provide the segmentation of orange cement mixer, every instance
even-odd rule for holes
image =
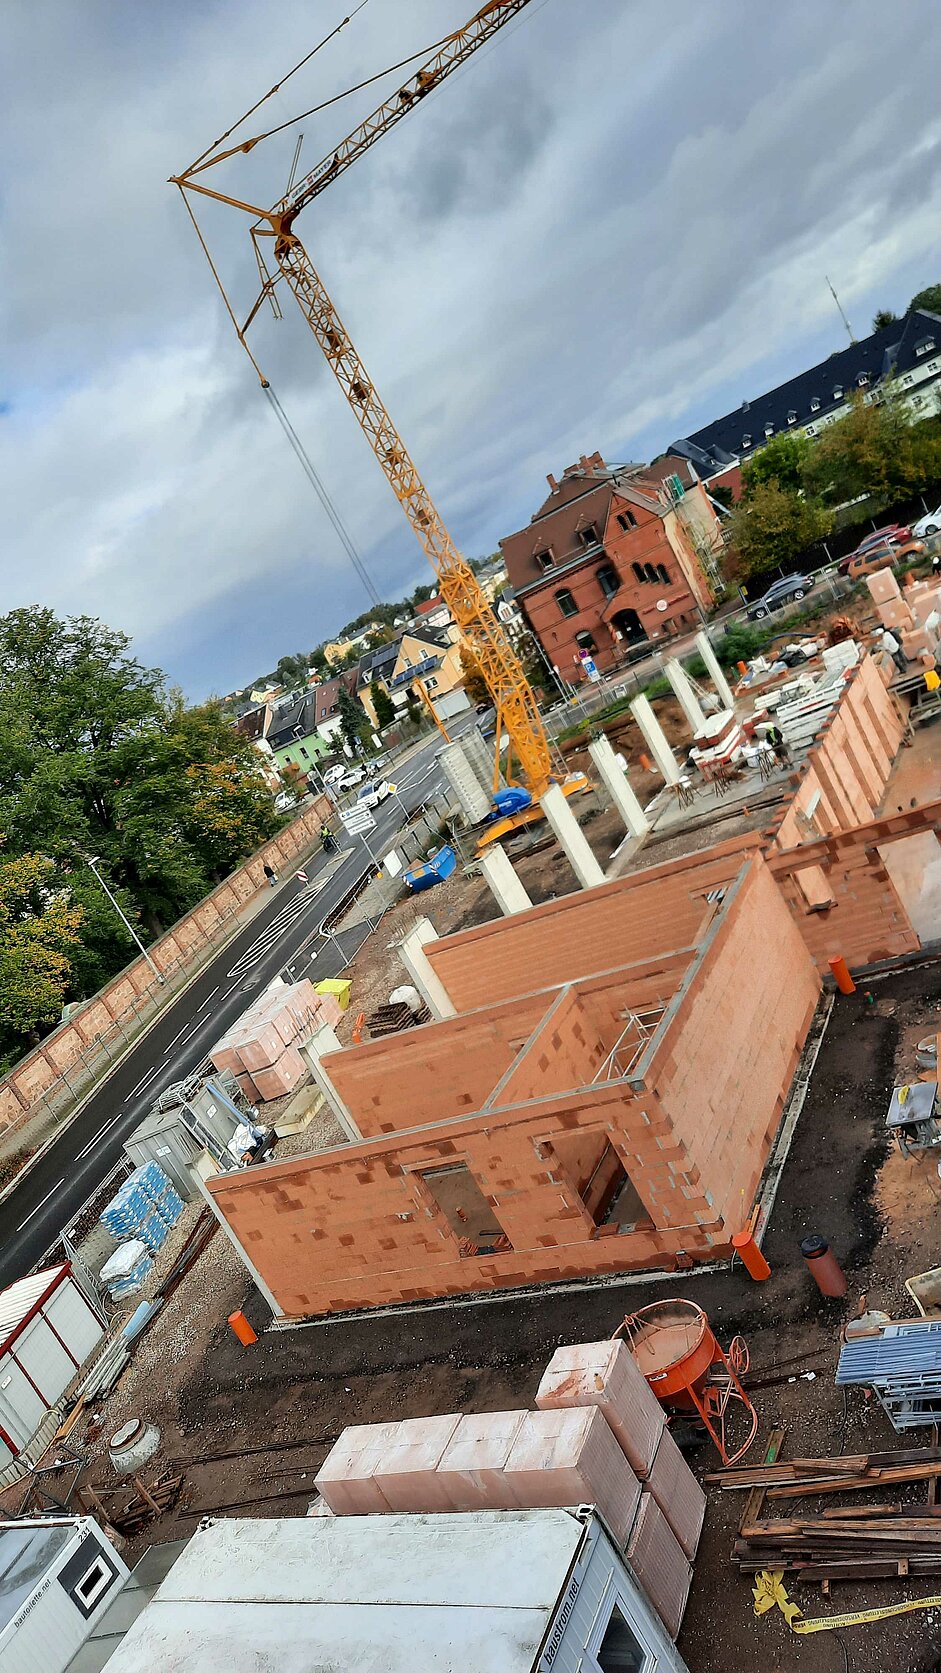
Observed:
[[[714,1334],[704,1311],[696,1304],[679,1298],[652,1303],[626,1317],[614,1336],[623,1336],[654,1394],[667,1411],[698,1414],[726,1466],[742,1458],[757,1434],[759,1418],[741,1383],[749,1364],[748,1350],[742,1336],[735,1337],[725,1353]],[[728,1436],[734,1429],[735,1441],[730,1443]]]

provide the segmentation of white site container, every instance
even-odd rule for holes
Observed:
[[[543,1509],[451,1514],[396,1514],[261,1520],[224,1519],[198,1530],[108,1663],[106,1673],[151,1673],[177,1667],[189,1673],[256,1673],[261,1666],[285,1670],[381,1668],[384,1673],[409,1673],[432,1668],[438,1673],[571,1673],[611,1665],[631,1666],[648,1673],[688,1673],[686,1665],[621,1557],[601,1518],[591,1510]]]
[[[85,1517],[63,1517],[0,1523],[0,1668],[3,1673],[63,1673],[124,1584],[130,1571],[93,1520]]]
[[[106,1331],[104,1318],[76,1281],[70,1263],[66,1262],[16,1282],[0,1294],[0,1470],[23,1451],[48,1414],[54,1408]]]

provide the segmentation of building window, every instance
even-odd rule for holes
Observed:
[[[764,434],[766,438],[772,437],[774,433],[774,425],[771,423],[767,423],[764,427]]]
[[[595,1653],[594,1660],[600,1673],[642,1673],[651,1665],[645,1648],[619,1608],[615,1606],[605,1629],[601,1643]]]
[[[820,398],[813,396],[810,402],[810,408],[811,412],[816,412],[820,410],[821,404]]]
[[[798,415],[794,408],[788,411],[787,420],[789,425],[796,423]]]
[[[534,552],[533,556],[536,563],[543,570],[551,567],[553,560],[552,554],[550,549],[545,549]]]
[[[935,349],[935,339],[931,337],[919,341],[915,345],[915,356],[920,358],[931,352]]]
[[[589,630],[582,630],[576,633],[575,638],[576,642],[582,650],[586,650],[590,653],[594,652],[596,648],[594,637]]]
[[[816,435],[816,425],[808,424],[806,428],[806,433],[810,436]]]
[[[605,564],[596,571],[596,578],[604,596],[608,600],[612,599],[620,588],[620,580],[616,570],[611,564]]]
[[[595,1227],[610,1227],[624,1233],[651,1226],[652,1222],[626,1171],[618,1153],[603,1132],[589,1136],[585,1132],[572,1136],[557,1133],[548,1147],[557,1156]]]
[[[300,750],[301,755],[305,760],[310,758],[307,749],[301,745]]]
[[[628,509],[617,514],[617,522],[622,530],[627,531],[637,526],[637,520],[633,513]]]
[[[418,1176],[459,1241],[461,1257],[468,1257],[510,1250],[511,1246],[478,1182],[465,1164],[459,1163],[422,1172]]]
[[[866,387],[869,383],[869,375],[865,372],[860,372],[857,377],[857,383],[859,387]]]
[[[644,564],[644,578],[646,582],[656,583],[658,579],[657,567],[651,563]]]
[[[589,524],[585,528],[578,531],[578,537],[585,547],[593,547],[599,544],[599,536],[596,524]]]
[[[578,613],[578,607],[572,593],[567,589],[560,589],[555,594],[555,598],[561,613],[565,617],[572,617]]]
[[[747,449],[751,447],[752,443],[752,438],[750,433],[745,433],[742,438],[742,448]]]
[[[657,577],[660,582],[667,585],[670,583],[670,575],[667,567],[663,564],[656,565]]]
[[[836,384],[833,389],[833,400],[840,400],[843,398],[844,390],[842,384]]]
[[[632,569],[635,577],[640,583],[644,582],[645,578],[643,567],[637,562],[632,563]]]
[[[907,386],[911,386],[913,382],[913,376],[910,374],[906,374],[902,379],[902,383]]]

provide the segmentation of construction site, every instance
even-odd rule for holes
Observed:
[[[479,1666],[719,1673],[722,1669],[934,1673],[941,1667],[941,1279],[934,1233],[941,1187],[941,736],[936,665],[941,634],[941,580],[875,572],[849,604],[836,600],[736,668],[723,667],[705,624],[687,653],[660,659],[668,696],[636,694],[554,745],[511,639],[456,549],[293,226],[304,207],[526,4],[492,0],[392,98],[269,209],[205,183],[240,148],[219,143],[173,181],[250,217],[262,289],[237,337],[263,379],[245,335],[259,307],[291,289],[427,556],[494,701],[496,736],[441,740],[447,803],[421,823],[417,858],[398,837],[353,886],[319,934],[354,948],[336,979],[297,956],[212,1042],[199,1072],[160,1094],[125,1146],[126,1161],[66,1230],[58,1261],[0,1294],[0,1569],[0,1669],[25,1645],[42,1655],[47,1577],[56,1574],[81,1615],[61,1672],[218,1667]],[[903,641],[905,668],[882,645],[886,628]]]

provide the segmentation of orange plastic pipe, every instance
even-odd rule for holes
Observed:
[[[649,758],[645,753],[641,752],[639,759],[641,767],[645,771],[653,771],[652,763]]]
[[[241,1344],[246,1347],[257,1342],[257,1335],[242,1311],[238,1310],[228,1315],[228,1324]]]
[[[746,675],[748,671],[748,666],[746,662],[740,659],[738,659],[737,666],[739,671],[742,676]]]
[[[749,1275],[756,1281],[763,1281],[770,1277],[771,1269],[755,1239],[754,1232],[749,1228],[734,1235],[732,1239],[732,1247],[739,1256]]]
[[[828,963],[840,992],[846,995],[854,994],[856,989],[847,964],[845,958],[841,956],[834,956],[829,958]]]

